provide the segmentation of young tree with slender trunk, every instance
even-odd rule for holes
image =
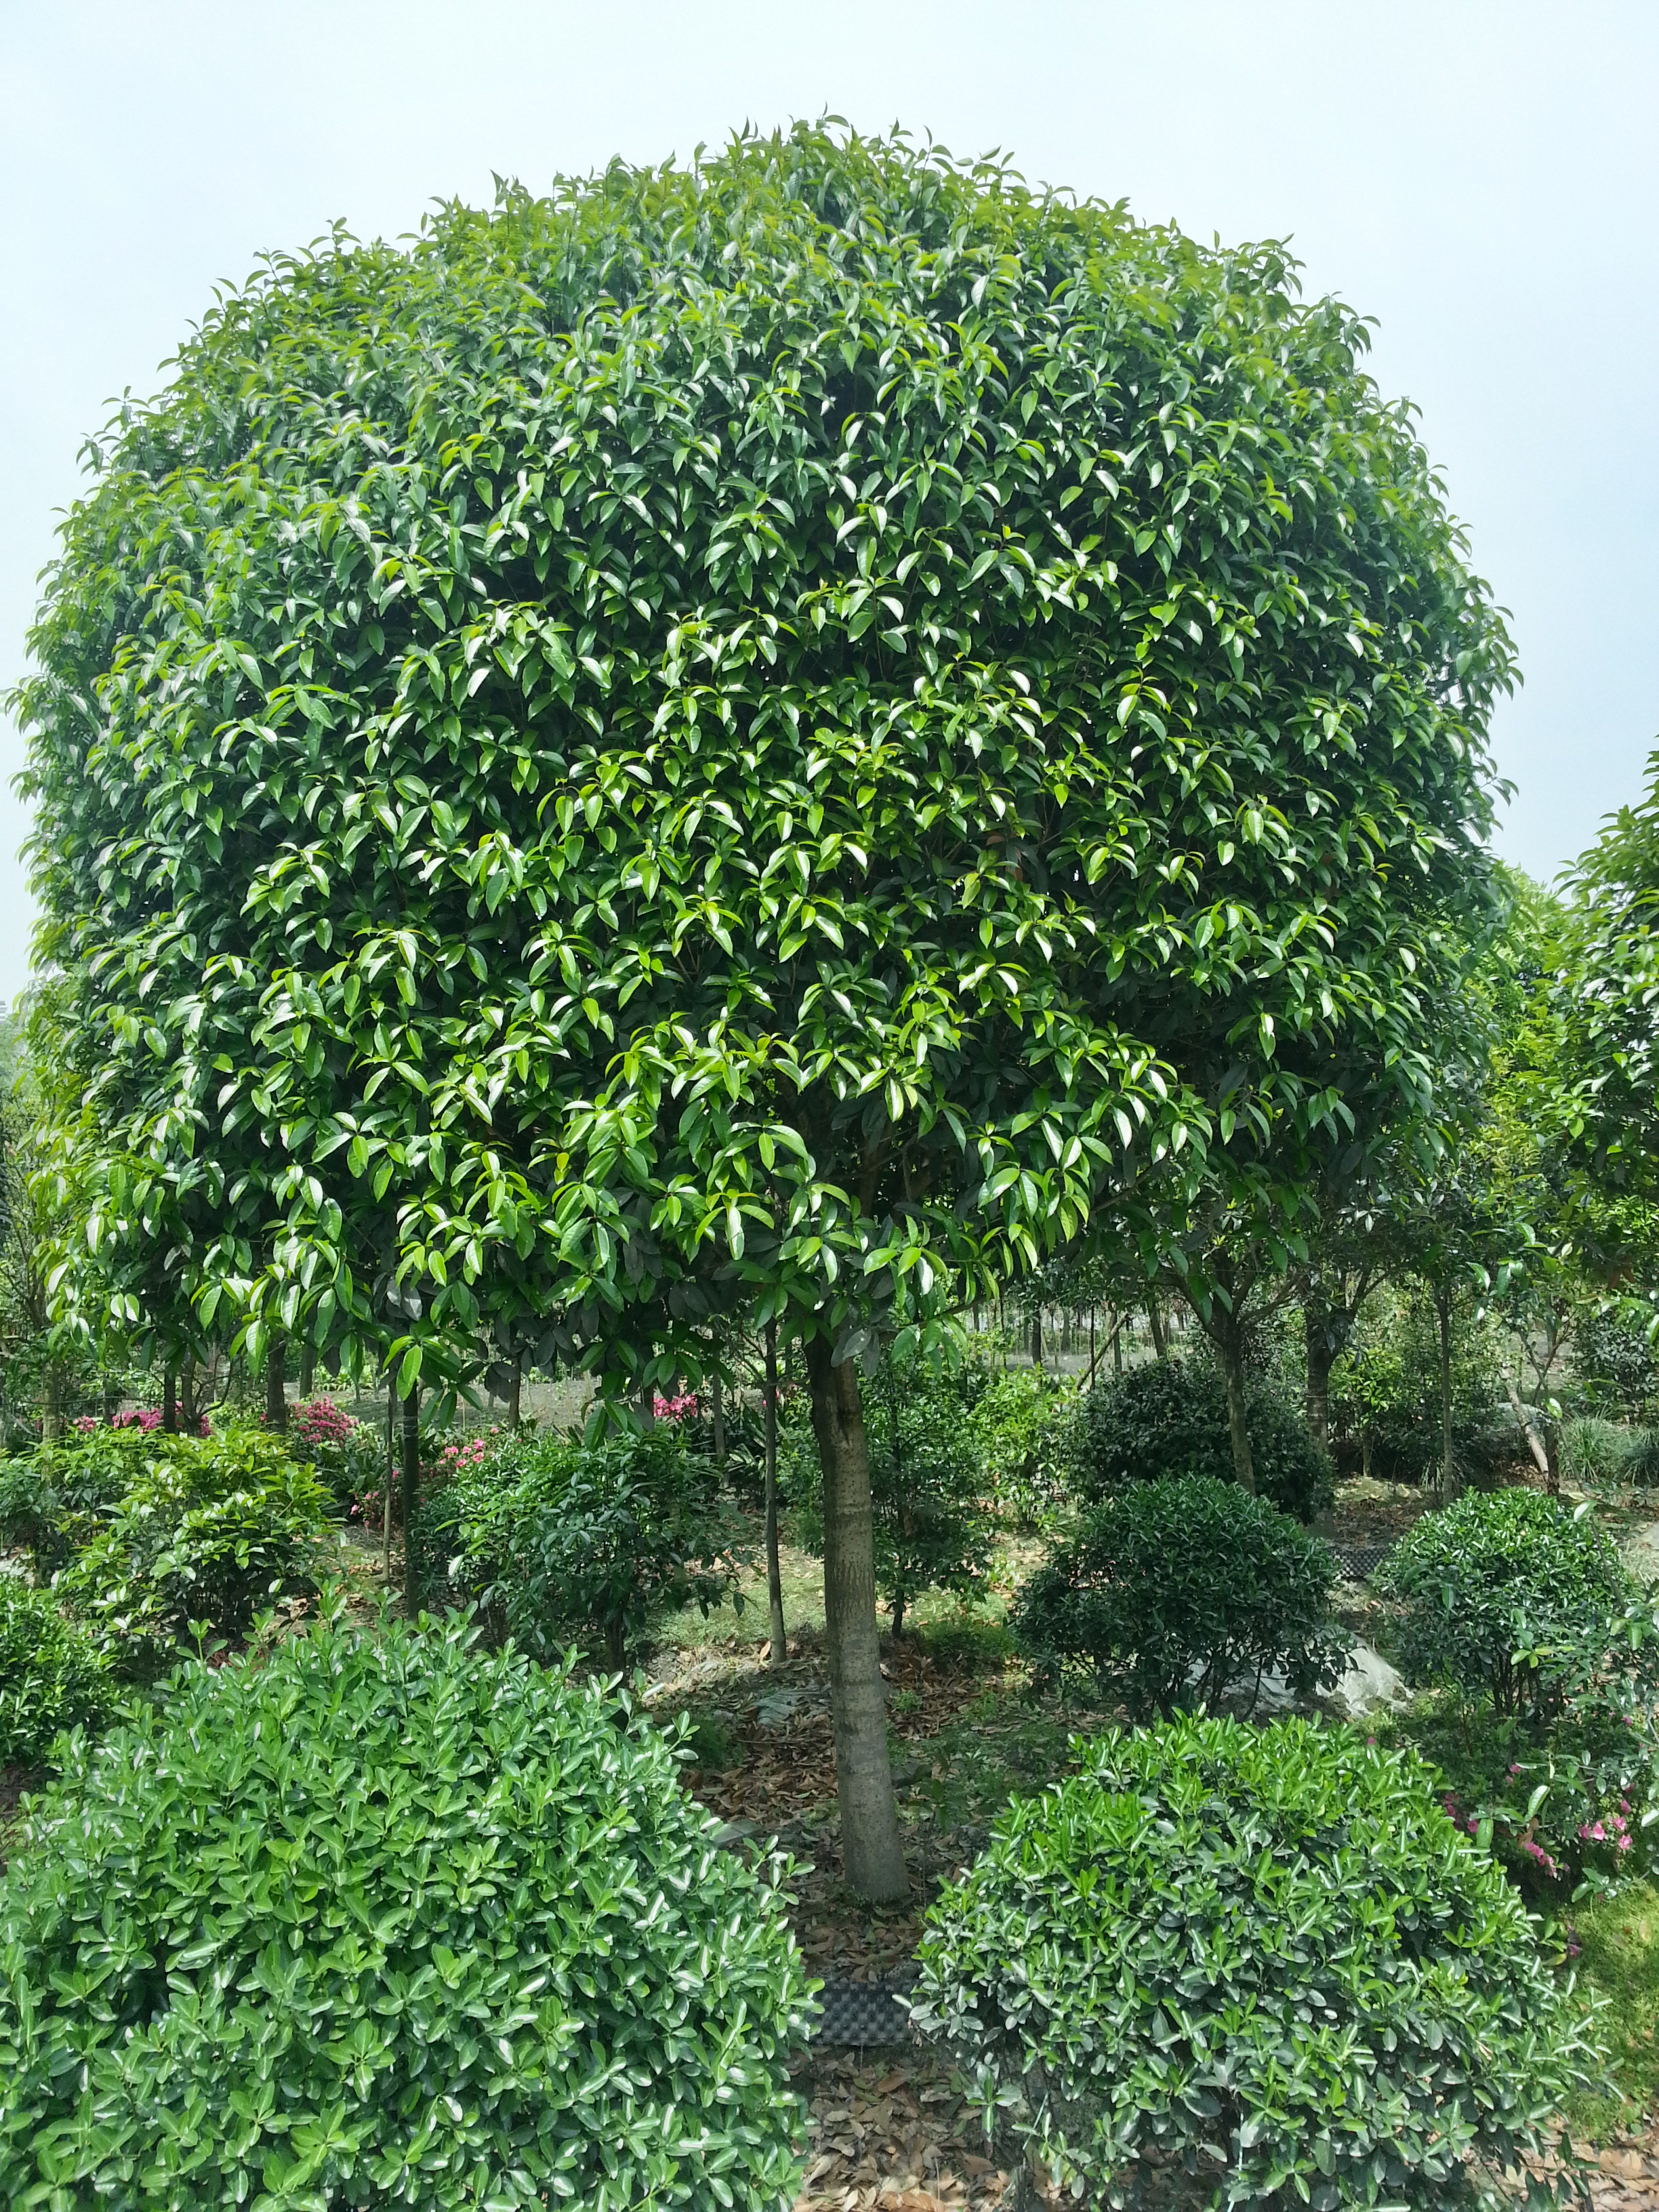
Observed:
[[[377,1207],[398,1215],[394,1286],[420,1309],[395,1346],[403,1397],[457,1370],[506,1304],[560,1331],[562,1346],[649,1389],[676,1362],[647,1323],[739,1314],[803,1344],[833,1536],[825,1580],[846,1866],[872,1895],[902,1889],[876,1653],[860,1361],[881,1334],[931,1328],[944,1304],[991,1295],[1087,1231],[1152,1270],[1201,1183],[1296,1203],[1308,1147],[1377,1065],[1429,1074],[1417,1001],[1445,910],[1480,878],[1487,706],[1510,678],[1509,647],[1405,416],[1364,375],[1365,326],[1334,301],[1303,304],[1282,247],[1212,248],[908,143],[803,126],[697,160],[439,212],[412,246],[330,245],[220,301],[182,350],[170,392],[112,426],[90,495],[71,512],[15,710],[29,730],[44,951],[66,968],[89,1091],[76,1156],[100,1224],[91,1257],[117,1288],[140,1252],[132,1208],[98,1206],[109,1164],[142,1156],[163,1216],[208,1194],[216,1234],[183,1245],[203,1325],[234,1310],[252,1358],[276,1327],[377,1366],[387,1343],[359,1232]]]

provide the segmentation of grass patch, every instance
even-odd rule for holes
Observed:
[[[1576,2100],[1568,2115],[1575,2129],[1593,2142],[1622,2133],[1659,2113],[1659,1889],[1644,1881],[1579,1908],[1572,1916],[1573,1932],[1581,1949],[1575,1962],[1582,1981],[1610,2002],[1602,2020],[1612,2053],[1611,2078],[1625,2102],[1613,2095]]]

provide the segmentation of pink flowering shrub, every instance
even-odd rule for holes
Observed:
[[[82,1436],[89,1436],[106,1426],[116,1430],[134,1430],[146,1433],[161,1431],[164,1417],[160,1410],[152,1407],[119,1410],[106,1424],[100,1417],[89,1414],[76,1417],[71,1426]],[[199,1419],[192,1432],[202,1437],[210,1436],[212,1431],[209,1417],[204,1413]]]
[[[656,1420],[678,1422],[684,1419],[698,1418],[699,1401],[696,1392],[682,1392],[668,1399],[659,1394],[653,1395],[653,1411]]]

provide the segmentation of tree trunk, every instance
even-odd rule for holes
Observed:
[[[1322,1448],[1329,1449],[1329,1380],[1334,1358],[1328,1314],[1312,1308],[1304,1308],[1307,1376],[1306,1395],[1306,1417],[1310,1429]]]
[[[767,1564],[770,1663],[781,1665],[787,1657],[786,1628],[783,1613],[778,1538],[777,1475],[777,1387],[776,1324],[775,1317],[766,1323],[763,1395],[763,1437],[766,1560]]]
[[[641,1382],[638,1394],[638,1406],[641,1419],[643,1424],[649,1425],[654,1422],[655,1386],[649,1382]]]
[[[184,1433],[193,1434],[198,1433],[199,1419],[196,1388],[197,1367],[193,1355],[187,1354],[182,1362],[180,1372],[179,1417]]]
[[[1040,1305],[1033,1307],[1030,1342],[1030,1355],[1033,1366],[1041,1370],[1042,1359],[1042,1319]]]
[[[418,1599],[416,1558],[413,1535],[420,1468],[419,1430],[420,1388],[417,1380],[403,1394],[401,1406],[401,1505],[404,1551],[404,1605],[406,1616],[413,1619]]]
[[[1168,1358],[1168,1345],[1160,1310],[1156,1296],[1148,1296],[1146,1309],[1150,1330],[1156,1356],[1161,1361]]]
[[[308,1331],[301,1341],[299,1386],[301,1401],[308,1401],[314,1388],[316,1358],[315,1341]]]
[[[61,1399],[58,1371],[56,1360],[48,1358],[44,1372],[41,1421],[42,1442],[48,1444],[54,1443],[59,1436],[61,1425]]]
[[[711,1424],[713,1448],[717,1466],[724,1472],[727,1456],[723,1410],[722,1384],[717,1350],[711,1382]]]
[[[383,1560],[385,1578],[389,1589],[392,1580],[392,1544],[394,1450],[394,1423],[397,1398],[394,1376],[389,1369],[387,1377],[387,1401],[386,1440],[381,1486],[383,1493]]]
[[[163,1389],[162,1425],[164,1433],[177,1434],[178,1422],[177,1377],[175,1370],[169,1364],[164,1368]]]
[[[1236,1312],[1224,1312],[1218,1306],[1215,1310],[1216,1326],[1211,1330],[1221,1358],[1225,1385],[1231,1441],[1236,1480],[1248,1492],[1255,1495],[1255,1488],[1252,1452],[1248,1432],[1243,1348],[1243,1330]]]
[[[287,1425],[286,1377],[285,1358],[286,1341],[283,1334],[278,1332],[272,1334],[267,1354],[265,1375],[266,1390],[265,1423],[267,1429],[275,1433],[285,1432]]]
[[[516,1352],[513,1360],[507,1405],[508,1425],[511,1429],[517,1430],[521,1425],[522,1371],[522,1352]]]
[[[1121,1378],[1124,1370],[1124,1334],[1126,1317],[1123,1313],[1114,1310],[1113,1352],[1115,1376]]]
[[[856,1893],[875,1903],[898,1900],[908,1893],[889,1757],[875,1595],[872,1516],[866,1433],[855,1364],[833,1364],[830,1340],[814,1337],[805,1347],[813,1421],[824,1484],[824,1590],[832,1714],[844,1878]]]
[[[1459,1481],[1453,1457],[1451,1364],[1449,1332],[1450,1313],[1449,1294],[1437,1290],[1436,1299],[1439,1346],[1439,1384],[1442,1435],[1442,1494],[1444,1504],[1451,1504],[1459,1493]]]

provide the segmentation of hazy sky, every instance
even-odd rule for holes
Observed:
[[[151,1],[0,0],[0,690],[15,679],[55,515],[76,492],[78,446],[122,388],[153,392],[161,364],[223,281],[241,281],[261,250],[302,246],[341,216],[361,235],[407,232],[434,197],[489,200],[492,170],[537,187],[557,172],[686,154],[749,119],[767,125],[830,111],[870,130],[897,120],[964,155],[1002,147],[1028,174],[1224,239],[1290,237],[1310,292],[1334,291],[1379,322],[1373,367],[1385,391],[1412,397],[1481,572],[1511,612],[1527,684],[1493,726],[1499,767],[1517,788],[1499,838],[1505,854],[1547,878],[1591,840],[1601,814],[1635,795],[1659,726],[1659,4],[1301,0],[977,6],[973,0],[651,5],[354,0]],[[0,802],[0,996],[15,993],[26,972],[30,908],[17,849],[29,826],[9,787]],[[0,726],[0,778],[21,762],[17,732]]]

